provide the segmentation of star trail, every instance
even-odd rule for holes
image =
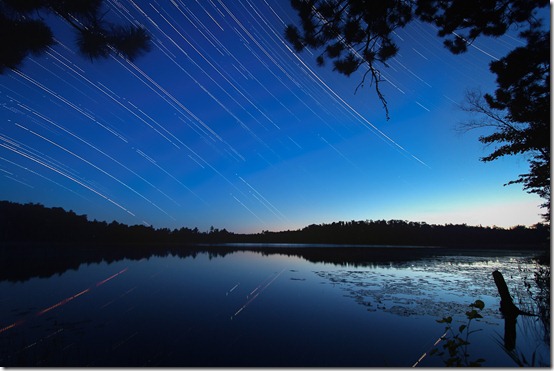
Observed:
[[[44,55],[28,57],[21,69],[0,75],[0,198],[62,207],[93,219],[171,228],[196,227],[206,231],[211,225],[237,232],[294,229],[311,224],[343,220],[398,219],[439,223],[459,223],[506,226],[540,222],[539,198],[525,193],[517,186],[501,186],[526,170],[524,161],[516,158],[485,164],[478,161],[488,150],[476,141],[481,132],[461,134],[454,128],[469,115],[458,108],[468,87],[494,90],[494,78],[487,68],[490,61],[503,56],[522,41],[508,34],[498,39],[480,39],[464,54],[455,56],[446,51],[432,26],[417,22],[395,32],[401,52],[383,72],[386,82],[380,84],[389,104],[389,122],[370,84],[356,89],[365,71],[360,71],[347,78],[315,63],[315,50],[296,54],[283,38],[285,25],[299,21],[287,1],[275,0],[173,0],[167,1],[105,0],[106,16],[116,22],[144,26],[152,37],[152,51],[132,62],[115,55],[94,63],[77,54],[71,28],[60,19],[50,19],[57,42]]]

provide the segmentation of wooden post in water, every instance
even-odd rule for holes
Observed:
[[[502,274],[496,269],[492,274],[500,296],[501,297],[500,306],[500,310],[504,316],[505,324],[504,345],[507,350],[512,350],[515,348],[516,340],[516,318],[521,312],[514,303],[506,283]]]
[[[520,314],[520,310],[515,305],[511,296],[509,290],[502,274],[502,273],[497,270],[495,270],[492,274],[500,296],[501,297],[500,308],[505,317],[516,317]]]

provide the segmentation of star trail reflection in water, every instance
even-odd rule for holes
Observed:
[[[451,314],[460,324],[468,304],[479,298],[485,302],[484,318],[475,325],[483,330],[473,336],[470,353],[486,359],[485,366],[513,366],[512,361],[494,340],[503,337],[503,320],[498,312],[499,300],[490,274],[495,268],[502,270],[513,293],[523,293],[522,274],[533,267],[528,254],[463,255],[436,256],[410,261],[385,262],[356,265],[310,262],[300,257],[245,251],[237,251],[221,256],[201,252],[193,257],[153,256],[148,259],[82,264],[79,268],[45,278],[34,278],[16,282],[0,281],[1,303],[0,312],[0,364],[4,366],[335,366],[411,366],[445,330],[436,320]],[[517,346],[525,353],[538,348],[537,359],[548,364],[550,355],[548,344],[542,344],[532,331],[526,331],[536,319],[519,317],[518,321]],[[438,357],[425,357],[419,366],[441,366],[442,362]]]

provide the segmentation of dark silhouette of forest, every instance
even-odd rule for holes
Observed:
[[[313,224],[301,229],[276,232],[265,231],[253,234],[242,234],[230,232],[225,229],[211,228],[205,232],[185,227],[178,229],[158,228],[136,225],[129,226],[117,222],[89,221],[86,215],[78,215],[71,211],[66,211],[60,207],[48,208],[38,204],[20,204],[7,201],[0,201],[0,241],[4,243],[76,244],[83,246],[112,245],[186,245],[204,243],[285,243],[359,245],[387,245],[498,248],[548,248],[550,229],[548,225],[539,223],[531,227],[518,226],[509,228],[470,226],[463,224],[434,225],[423,222],[409,222],[401,220],[389,220],[336,222],[328,224]]]
[[[343,265],[362,265],[414,260],[448,252],[462,254],[472,249],[527,249],[549,251],[549,225],[538,224],[530,228],[520,226],[509,229],[458,225],[434,225],[396,220],[338,222],[329,224],[311,225],[299,230],[276,232],[263,231],[256,234],[239,234],[214,228],[204,232],[184,227],[179,229],[156,228],[138,225],[128,226],[117,222],[89,221],[87,217],[58,207],[48,208],[38,204],[21,204],[0,200],[0,280],[23,281],[32,277],[47,277],[77,268],[84,263],[111,262],[124,259],[136,260],[158,256],[196,257],[197,254],[208,253],[210,257],[221,257],[239,251],[255,251],[265,255],[278,254],[301,257],[312,262],[322,262]],[[318,244],[309,247],[293,244]],[[282,245],[262,245],[267,243]]]
[[[199,244],[228,243],[284,243],[358,245],[385,245],[430,246],[477,248],[549,248],[549,226],[540,223],[530,227],[518,226],[509,228],[470,226],[463,224],[434,225],[423,222],[411,222],[399,220],[355,221],[341,221],[328,224],[313,224],[301,229],[276,232],[265,231],[253,234],[240,234],[212,227],[207,231],[183,227],[179,229],[157,228],[140,225],[129,226],[117,222],[89,221],[86,215],[78,215],[72,211],[66,211],[60,207],[48,208],[38,204],[21,204],[0,200],[0,240],[2,244],[66,244],[84,246],[110,245],[151,246],[179,246]]]

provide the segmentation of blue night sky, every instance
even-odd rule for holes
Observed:
[[[401,52],[383,72],[388,81],[381,86],[389,104],[390,121],[370,84],[356,90],[364,70],[348,78],[315,63],[316,51],[295,54],[283,38],[285,24],[298,22],[288,0],[212,0],[156,1],[108,0],[108,19],[144,25],[152,35],[153,50],[132,63],[115,57],[93,63],[77,54],[71,27],[53,19],[57,44],[44,55],[27,59],[20,72],[9,72],[0,76],[0,199],[62,207],[98,220],[172,228],[197,227],[203,232],[213,226],[235,232],[277,231],[342,220],[397,219],[437,224],[454,223],[494,226],[530,225],[539,222],[541,198],[523,192],[520,185],[502,186],[528,170],[525,158],[507,158],[486,164],[478,160],[492,151],[476,139],[487,132],[459,132],[457,124],[471,117],[459,108],[468,87],[492,92],[495,80],[487,65],[522,43],[513,34],[497,39],[479,39],[467,54],[450,55],[430,25],[416,22],[396,33]]]

